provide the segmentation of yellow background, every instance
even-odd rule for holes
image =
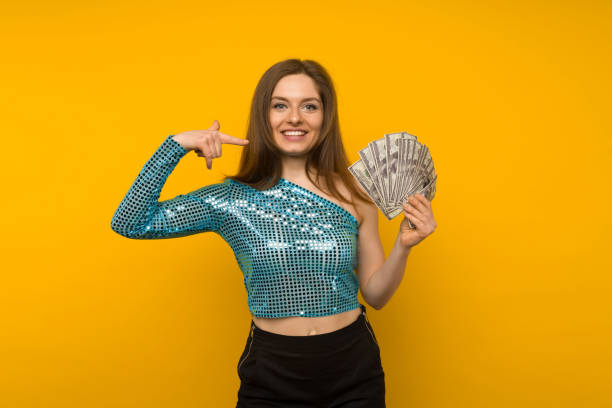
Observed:
[[[169,133],[208,128],[215,118],[225,133],[244,138],[251,97],[258,79],[270,65],[286,58],[316,59],[330,71],[339,95],[341,129],[351,163],[358,159],[357,149],[391,131],[413,132],[431,150],[439,177],[433,207],[438,229],[410,253],[402,285],[385,308],[368,312],[379,341],[386,375],[388,407],[611,407],[612,325],[610,232],[612,127],[610,123],[611,5],[603,1],[418,1],[314,1],[303,2],[101,1],[93,2],[37,1],[4,5],[0,19],[3,152],[2,230],[3,261],[0,290],[0,407],[232,407],[239,384],[236,367],[248,334],[250,317],[241,275],[229,246],[214,233],[169,240],[129,241],[110,230],[111,216],[143,165]],[[227,145],[211,172],[193,152],[182,160],[167,181],[161,200],[210,184],[236,170],[240,147]],[[380,233],[388,255],[402,217],[388,221],[380,214]]]

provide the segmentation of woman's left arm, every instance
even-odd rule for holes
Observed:
[[[407,202],[403,205],[404,218],[401,223],[397,238],[390,254],[386,261],[378,230],[378,208],[373,205],[366,205],[362,207],[364,216],[359,231],[359,247],[358,274],[362,295],[365,301],[375,309],[381,309],[390,299],[399,286],[404,274],[407,258],[412,247],[420,242],[434,231],[437,225],[434,219],[430,201],[420,193],[408,198]],[[408,221],[412,222],[416,228],[411,230]]]

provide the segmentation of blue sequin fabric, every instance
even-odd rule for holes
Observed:
[[[231,246],[244,277],[249,309],[254,316],[270,318],[293,316],[315,317],[340,313],[360,307],[357,297],[359,282],[356,274],[358,222],[352,214],[339,205],[282,177],[272,188],[260,190],[228,178],[222,182],[208,185],[165,201],[158,201],[164,182],[187,151],[169,135],[142,169],[115,212],[111,222],[112,230],[125,237],[135,239],[163,239],[180,237],[205,232],[216,232]]]

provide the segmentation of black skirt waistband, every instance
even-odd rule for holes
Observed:
[[[251,334],[255,343],[260,345],[278,347],[289,349],[298,350],[319,349],[333,346],[337,344],[345,344],[350,340],[355,338],[360,332],[368,330],[366,326],[366,307],[360,303],[361,312],[358,318],[348,325],[332,332],[313,335],[293,336],[295,335],[284,335],[267,331],[260,328],[251,319]]]

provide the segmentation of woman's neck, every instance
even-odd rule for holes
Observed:
[[[282,168],[281,177],[291,181],[298,181],[307,179],[305,166],[306,162],[306,157],[284,157],[282,160]]]

